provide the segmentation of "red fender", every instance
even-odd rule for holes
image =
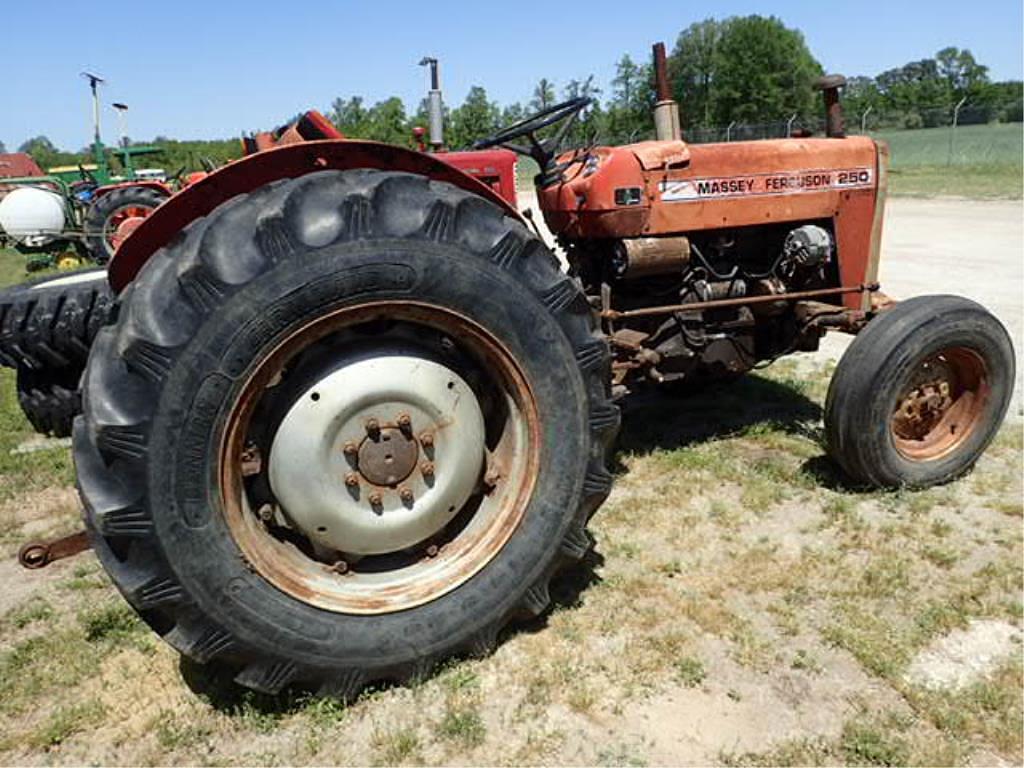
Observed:
[[[262,151],[228,164],[170,198],[143,221],[119,247],[109,265],[109,280],[114,291],[119,293],[130,283],[152,254],[169,242],[191,222],[208,214],[225,201],[278,180],[330,169],[342,170],[365,168],[411,172],[449,183],[478,195],[501,207],[507,214],[521,220],[517,210],[488,186],[460,170],[442,161],[440,157],[377,142],[349,140],[321,140],[300,142]]]

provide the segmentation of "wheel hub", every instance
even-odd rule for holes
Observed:
[[[440,363],[411,353],[382,354],[341,365],[314,382],[295,400],[280,423],[272,443],[269,459],[269,483],[285,514],[308,537],[321,546],[352,555],[382,554],[401,550],[429,538],[446,526],[478,487],[485,456],[483,413],[472,389],[457,373]]]
[[[376,435],[367,436],[363,441],[358,451],[357,470],[368,483],[384,486],[392,486],[408,477],[416,466],[419,453],[418,445],[411,433],[407,433],[397,428],[391,427],[378,431]]]

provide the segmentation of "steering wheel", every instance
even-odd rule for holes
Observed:
[[[546,168],[554,156],[555,151],[576,119],[580,111],[591,103],[592,99],[588,97],[577,97],[552,106],[537,113],[514,123],[485,138],[476,141],[473,145],[473,149],[481,149],[497,146],[502,146],[518,153],[532,157],[542,169]],[[562,120],[566,121],[553,136],[538,140],[534,133]],[[513,140],[525,136],[530,142],[529,146],[514,144]]]

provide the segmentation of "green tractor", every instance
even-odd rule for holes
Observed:
[[[161,152],[159,147],[122,145],[112,152],[103,144],[100,134],[100,110],[98,87],[104,80],[93,73],[82,73],[89,83],[92,96],[94,133],[92,145],[93,163],[53,168],[45,175],[5,178],[3,184],[17,187],[0,200],[0,237],[31,258],[28,265],[29,270],[53,266],[70,267],[85,261],[105,264],[112,256],[118,242],[150,213],[173,193],[174,187],[160,170],[136,168],[136,158]],[[110,161],[113,153],[122,167],[116,173]],[[122,115],[128,108],[119,103],[113,105]]]

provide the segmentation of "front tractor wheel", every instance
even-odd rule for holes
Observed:
[[[1013,388],[1015,361],[1011,341],[1003,325],[980,305],[957,296],[925,296],[904,301],[879,315],[858,335],[838,365],[827,395],[825,421],[827,441],[833,457],[853,480],[878,487],[925,487],[953,480],[969,470],[994,437],[1009,406]]]
[[[278,183],[224,204],[152,258],[125,295],[117,323],[99,333],[84,380],[83,413],[75,432],[75,462],[97,553],[119,588],[150,625],[185,655],[234,667],[239,683],[269,693],[295,683],[350,697],[369,682],[420,677],[445,656],[486,652],[510,618],[537,615],[548,607],[548,582],[559,566],[581,558],[591,543],[584,526],[611,486],[604,458],[619,419],[607,396],[609,356],[584,298],[540,241],[494,206],[471,194],[414,175],[372,171],[330,171]]]

